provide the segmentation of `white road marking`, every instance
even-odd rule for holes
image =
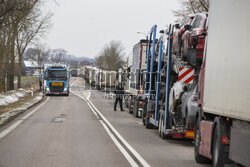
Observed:
[[[87,98],[87,100],[89,100],[91,96],[91,92],[89,92],[89,94]]]
[[[121,141],[129,150],[140,162],[144,167],[150,167],[150,165],[141,157],[137,151],[135,151],[135,149],[123,138],[120,134],[112,125],[102,114],[93,104],[91,101],[89,101],[92,105],[93,107],[96,111],[101,117],[105,122],[111,129]]]
[[[139,167],[138,166],[136,163],[128,153],[117,140],[114,136],[110,131],[109,129],[106,125],[101,119],[100,121],[101,123],[108,134],[115,144],[125,157],[127,159],[131,166],[135,167]]]
[[[105,127],[106,125],[107,124],[109,127],[119,139],[127,148],[138,160],[142,165],[146,167],[150,167],[150,165],[142,158],[138,152],[136,152],[136,150],[129,144],[128,143],[121,135],[112,125],[103,115],[93,104],[89,99],[86,99],[82,94],[82,96],[74,92],[71,92],[81,98],[85,101],[86,101],[93,113],[94,111],[94,110],[96,111],[106,124],[105,123]],[[127,158],[124,154],[125,158],[129,161],[130,165],[132,162],[130,162],[129,158]]]
[[[10,133],[12,131],[18,127],[21,123],[32,115],[45,104],[48,102],[49,98],[49,96],[47,99],[34,109],[24,116],[19,120],[18,120],[14,123],[11,125],[6,129],[0,133],[0,140]]]

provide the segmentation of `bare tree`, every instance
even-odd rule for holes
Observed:
[[[46,26],[51,15],[46,15],[44,16],[41,10],[41,5],[43,0],[0,0],[0,60],[1,58],[0,64],[0,68],[3,69],[0,73],[0,91],[5,90],[5,78],[7,74],[7,89],[14,89],[14,76],[16,55],[18,54],[19,65],[18,87],[20,87],[21,80],[21,76],[22,56],[28,45],[33,41],[39,37],[39,34],[44,34],[48,27]]]
[[[208,12],[209,10],[209,4],[210,0],[178,0],[180,5],[180,9],[178,10],[174,10],[172,11],[176,17],[181,18],[182,18],[188,15],[193,14],[205,12]]]
[[[50,27],[51,26],[50,21],[52,15],[51,13],[47,13],[45,16],[41,17],[41,12],[37,12],[40,10],[36,7],[30,15],[22,21],[20,25],[19,24],[18,34],[16,38],[16,45],[18,56],[18,70],[19,68],[18,77],[18,88],[20,88],[21,84],[21,72],[23,57],[23,55],[28,45],[35,41],[40,37],[45,34]],[[40,44],[38,44],[37,47],[39,47],[40,51],[41,49],[43,50],[45,46],[43,46]]]
[[[44,44],[39,43],[35,45],[35,48],[32,48],[32,52],[31,53],[33,54],[29,57],[37,61],[39,68],[39,74],[41,74],[41,69],[46,62],[48,61],[50,53],[50,48],[49,50],[46,44]]]
[[[102,50],[99,54],[95,59],[95,65],[100,68],[102,69],[111,70],[115,70],[115,71],[122,67],[122,66],[124,63],[124,62],[123,58],[125,54],[124,52],[124,48],[121,42],[119,41],[111,41],[110,43],[106,44]]]

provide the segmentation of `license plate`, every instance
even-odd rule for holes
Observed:
[[[185,135],[185,137],[189,138],[193,138],[194,136],[194,132],[192,131],[187,131]]]
[[[187,132],[187,136],[190,137],[194,137],[194,132]]]
[[[52,86],[63,86],[63,83],[59,82],[54,82],[53,81]]]

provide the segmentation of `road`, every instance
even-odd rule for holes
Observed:
[[[156,130],[149,130],[144,127],[139,119],[134,117],[127,112],[113,111],[113,100],[108,99],[104,99],[104,92],[86,90],[83,79],[79,78],[72,78],[71,93],[69,97],[61,96],[49,96],[43,103],[37,107],[32,109],[12,122],[9,126],[1,130],[0,135],[5,131],[10,129],[18,121],[22,122],[16,128],[0,139],[0,167],[57,167],[108,166],[166,166],[170,167],[195,166],[210,166],[208,165],[195,164],[193,153],[193,145],[191,141],[175,140],[163,140],[159,138]],[[30,116],[25,119],[25,115],[31,112]]]

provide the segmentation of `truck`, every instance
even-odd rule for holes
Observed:
[[[157,25],[154,25],[150,30],[149,34],[149,38],[147,48],[147,54],[146,69],[143,81],[144,79],[145,86],[143,100],[142,121],[146,128],[153,128],[153,126],[157,126],[158,124],[157,120],[158,114],[158,106],[156,110],[155,111],[156,96],[155,98],[156,93],[155,89],[157,84],[160,82],[156,79],[156,71],[160,71],[158,69],[162,67],[157,67],[157,64],[161,65],[161,58],[160,58],[162,54],[159,56],[160,60],[156,61],[156,48],[158,48],[156,36],[157,34]],[[153,122],[150,122],[150,118],[151,120]],[[155,118],[156,119],[151,119],[151,118]]]
[[[146,69],[146,65],[147,45],[147,40],[143,39],[141,39],[138,43],[133,46],[133,50],[132,54],[128,57],[127,68],[127,77],[125,85],[125,93],[129,96],[126,96],[130,98],[126,98],[125,101],[126,106],[129,108],[129,112],[135,116],[136,117],[141,117],[142,113],[142,103],[143,105],[142,99],[144,91],[144,84],[142,81],[142,77],[143,73]]]
[[[114,71],[104,70],[100,69],[97,71],[96,78],[96,84],[95,82],[97,90],[106,91],[110,91],[112,87],[113,89],[115,86],[115,80],[116,72]]]
[[[63,64],[48,64],[44,66],[43,74],[44,82],[43,87],[43,91],[46,96],[49,95],[64,95],[68,96],[69,95],[70,83],[69,85],[70,77],[70,69],[69,65]]]
[[[247,73],[250,72],[250,35],[249,31],[250,23],[250,0],[244,0],[237,1],[232,0],[212,0],[210,6],[208,33],[205,48],[205,56],[200,73],[198,88],[199,92],[199,103],[200,109],[197,114],[195,128],[195,137],[194,144],[195,160],[199,163],[203,163],[212,162],[214,167],[221,167],[227,164],[233,164],[237,166],[250,166],[250,114],[250,78]],[[239,26],[239,28],[234,27]]]
[[[71,76],[74,77],[78,77],[80,74],[80,70],[77,68],[72,68],[71,71]]]
[[[96,77],[96,75],[99,70],[100,69],[95,68],[97,67],[87,66],[85,69],[85,78],[86,82],[90,84],[91,86],[95,86],[96,80],[97,75]]]
[[[158,42],[155,42],[156,30],[156,25],[151,28],[149,41],[152,41],[152,46],[149,46],[147,66],[148,64],[146,79],[145,95],[145,102],[143,112],[143,124],[148,128],[158,128],[159,136],[163,138],[170,137],[176,139],[194,139],[194,119],[197,112],[197,97],[195,94],[197,83],[200,66],[197,62],[200,61],[201,56],[197,57],[196,47],[192,44],[192,50],[195,50],[190,54],[192,57],[192,61],[184,60],[182,53],[178,52],[172,53],[173,38],[174,26],[169,25],[169,29],[160,31],[161,35],[159,38]],[[203,45],[205,44],[198,42],[196,44]],[[187,103],[191,103],[191,105],[187,105]]]

